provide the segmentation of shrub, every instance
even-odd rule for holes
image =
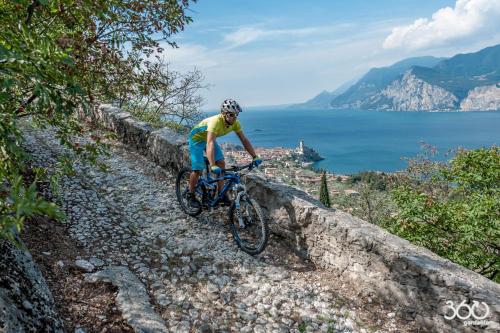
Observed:
[[[392,232],[414,243],[425,247],[440,255],[477,272],[495,281],[500,283],[500,159],[498,147],[470,150],[459,149],[449,163],[431,161],[425,158],[411,161],[408,169],[392,192],[393,199],[398,208],[396,217],[387,221],[384,226]]]
[[[371,190],[385,191],[388,186],[389,176],[384,173],[382,173],[371,171],[364,171],[366,172],[361,172],[350,176],[346,184],[353,185],[359,183],[363,183],[368,184]]]

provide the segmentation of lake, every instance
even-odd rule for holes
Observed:
[[[301,138],[309,146],[315,149],[325,160],[319,162],[314,165],[338,174],[349,174],[361,171],[372,170],[391,172],[404,169],[407,163],[402,157],[412,157],[421,152],[421,141],[433,145],[442,153],[457,147],[472,148],[487,147],[500,142],[500,111],[490,112],[387,112],[348,110],[289,110],[285,109],[269,110],[260,110],[244,109],[239,118],[245,133],[255,147],[275,147],[279,146],[291,148],[297,147]],[[239,143],[238,137],[233,132],[217,140],[221,142]],[[441,160],[446,158],[444,154],[437,157]]]

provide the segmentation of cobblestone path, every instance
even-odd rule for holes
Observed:
[[[262,256],[251,257],[237,248],[225,223],[225,210],[204,213],[198,218],[190,218],[179,209],[175,196],[175,176],[118,143],[113,142],[110,156],[101,158],[110,167],[107,172],[88,166],[78,166],[76,176],[63,178],[61,191],[62,205],[66,210],[71,237],[81,244],[89,255],[78,263],[92,273],[111,267],[122,266],[133,274],[144,285],[155,316],[161,319],[155,331],[190,332],[367,332],[372,330],[364,327],[357,318],[357,313],[343,304],[324,275],[320,278],[318,272],[292,268],[293,258],[284,256],[277,261],[272,259],[274,248],[273,240]],[[32,152],[35,164],[50,168],[64,150],[47,131],[27,130],[26,145]]]

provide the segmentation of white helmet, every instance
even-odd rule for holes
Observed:
[[[221,105],[220,112],[223,113],[225,112],[238,113],[242,112],[242,110],[238,103],[235,100],[231,99],[226,99]]]

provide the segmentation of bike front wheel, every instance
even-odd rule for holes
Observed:
[[[250,255],[256,255],[262,252],[265,248],[267,244],[269,236],[269,230],[267,220],[265,219],[260,206],[255,200],[250,198],[248,195],[243,195],[239,203],[239,208],[234,201],[229,210],[229,219],[231,231],[234,239],[239,248]]]
[[[176,185],[176,193],[177,199],[182,210],[187,214],[191,216],[195,216],[199,215],[202,211],[201,203],[199,206],[194,206],[189,203],[187,196],[189,192],[189,180],[191,172],[191,168],[184,168],[177,174]],[[197,199],[201,202],[201,196],[197,192],[196,195]]]

